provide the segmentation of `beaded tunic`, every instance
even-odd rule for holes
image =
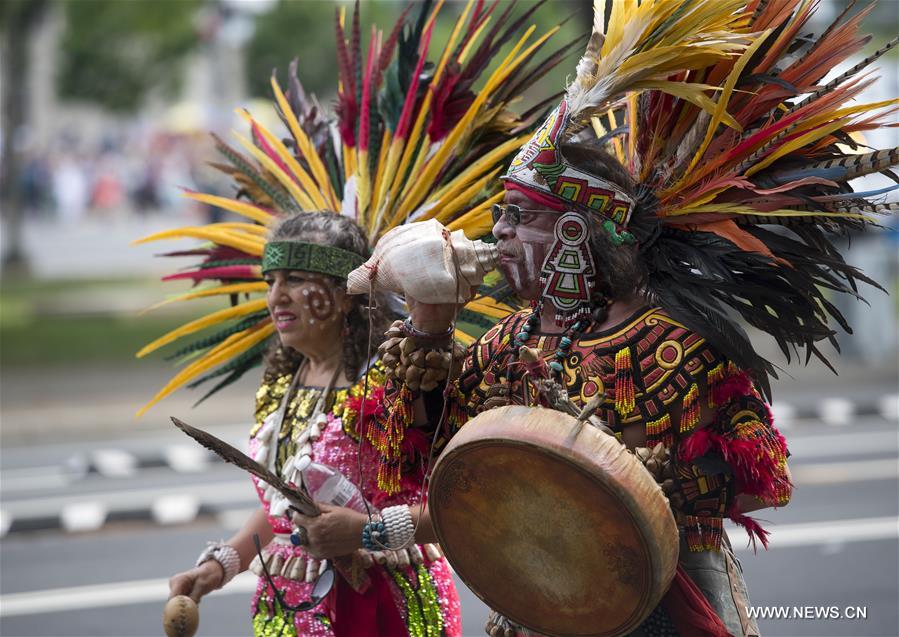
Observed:
[[[321,436],[311,444],[313,461],[335,468],[359,487],[365,497],[379,508],[393,504],[415,504],[419,494],[417,488],[406,488],[388,496],[378,489],[376,456],[362,453],[362,480],[359,479],[359,411],[365,382],[360,381],[352,387],[333,390],[325,399],[326,426],[322,427]],[[374,565],[371,569],[381,569],[391,587],[393,599],[411,636],[457,636],[461,631],[459,601],[448,566],[443,558],[432,560],[426,555],[422,564],[394,567]],[[260,577],[253,603],[253,629],[256,636],[333,636],[332,622],[349,620],[344,616],[336,616],[329,597],[314,609],[304,612],[295,612],[281,608],[265,579]],[[298,387],[290,399],[278,434],[276,465],[278,471],[296,453],[298,436],[310,426],[315,407],[325,390],[315,387]],[[261,444],[262,424],[269,415],[277,411],[291,383],[291,376],[286,375],[262,384],[256,395],[256,423],[251,432],[250,451],[253,455]],[[312,584],[306,581],[305,569],[294,578],[272,573],[274,581],[287,605],[295,605],[310,598]],[[265,557],[276,560],[282,573],[291,571],[286,565],[312,561],[302,548],[282,541],[272,543],[264,549]],[[291,523],[284,517],[271,515],[270,504],[264,495],[266,485],[253,478],[273,531],[283,537],[292,532]],[[383,370],[376,366],[369,374],[369,392],[376,394],[383,390]],[[377,629],[373,627],[366,633],[378,637]],[[375,405],[366,402],[366,413]]]
[[[580,407],[601,392],[605,396],[597,413],[620,436],[625,427],[642,426],[649,448],[661,443],[672,449],[681,504],[676,513],[692,551],[717,550],[721,544],[723,518],[728,515],[737,495],[744,493],[760,497],[774,505],[788,502],[791,488],[785,474],[786,443],[773,424],[772,414],[748,375],[732,365],[702,337],[655,308],[640,309],[620,325],[597,333],[586,333],[572,343],[562,363],[562,379],[571,401]],[[512,345],[531,312],[527,309],[509,316],[485,333],[471,348],[457,386],[463,412],[457,414],[456,428],[483,410],[489,389],[506,378],[509,363],[514,362]],[[538,405],[535,389],[514,374],[509,391],[513,403]],[[548,359],[557,350],[562,336],[534,332],[528,337],[527,346],[540,349]],[[755,529],[754,522],[740,515],[735,521]]]
[[[775,506],[789,501],[791,486],[786,473],[787,444],[773,425],[772,415],[749,376],[726,359],[705,340],[655,307],[639,310],[615,328],[582,335],[565,348],[564,359],[556,356],[563,335],[542,334],[525,326],[532,310],[524,310],[502,319],[470,347],[459,378],[452,389],[448,411],[448,436],[487,407],[500,384],[507,400],[513,404],[539,405],[539,397],[520,371],[508,372],[516,362],[515,343],[526,337],[526,346],[540,349],[546,361],[561,360],[561,381],[574,405],[582,406],[597,394],[605,395],[597,413],[619,437],[627,427],[642,427],[647,447],[660,443],[669,448],[674,462],[676,494],[670,496],[681,533],[681,564],[706,594],[733,635],[755,635],[755,622],[740,615],[747,604],[742,577],[734,574],[732,554],[723,532],[723,518],[729,517],[765,543],[765,533],[757,523],[734,507],[738,494],[754,495]],[[385,395],[388,416],[381,422],[382,438],[397,437],[412,423],[412,393],[404,384],[388,383]],[[660,605],[635,635],[653,636],[670,634],[671,627]],[[404,460],[384,452],[380,463],[397,472]],[[724,580],[714,580],[722,572]]]

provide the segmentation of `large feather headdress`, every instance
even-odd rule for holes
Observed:
[[[857,31],[870,6],[852,15],[852,4],[817,37],[807,35],[807,23],[817,4],[812,0],[615,0],[607,17],[603,0],[596,1],[592,38],[560,105],[515,158],[504,178],[507,188],[520,188],[592,215],[635,238],[645,269],[648,296],[743,367],[753,370],[766,393],[774,367],[754,351],[737,318],[774,336],[788,360],[799,348],[824,360],[817,343],[825,338],[835,343],[832,321],[850,329],[828,296],[834,291],[857,295],[857,281],[873,282],[843,260],[831,242],[832,236],[863,228],[877,216],[899,208],[878,198],[896,187],[855,193],[849,181],[879,171],[899,182],[889,168],[899,163],[899,149],[864,150],[858,134],[886,125],[899,99],[861,105],[852,101],[875,80],[866,68],[898,42],[894,39],[829,82],[822,81],[831,70],[860,52],[870,39]],[[629,175],[630,186],[594,175],[566,158],[565,146],[584,142],[610,154]]]
[[[372,25],[367,55],[362,52],[362,28],[357,4],[349,26],[343,9],[336,16],[338,87],[336,117],[327,117],[315,98],[305,94],[292,63],[286,93],[273,76],[271,83],[277,110],[288,135],[284,140],[243,111],[251,136],[236,135],[241,151],[216,138],[216,145],[227,163],[214,164],[233,179],[238,191],[233,198],[188,191],[186,197],[242,216],[246,221],[180,228],[144,237],[140,242],[180,238],[204,240],[201,248],[170,253],[166,256],[196,255],[203,260],[196,266],[169,276],[165,280],[190,279],[200,288],[163,303],[218,296],[231,298],[231,306],[191,321],[148,344],[138,354],[139,358],[179,340],[184,344],[169,356],[185,365],[139,414],[178,388],[218,380],[204,398],[232,382],[260,362],[275,330],[266,308],[259,265],[269,229],[283,216],[327,209],[354,217],[373,245],[384,232],[400,224],[433,218],[475,239],[489,233],[492,224],[490,207],[503,196],[496,178],[512,153],[526,140],[558,95],[517,114],[510,105],[565,57],[577,43],[542,53],[558,26],[536,37],[534,26],[525,27],[542,1],[516,16],[515,4],[469,0],[443,46],[433,46],[432,36],[443,2],[425,2],[413,22],[405,11],[386,37]],[[513,309],[493,275],[490,286],[463,311],[457,336],[467,342]]]

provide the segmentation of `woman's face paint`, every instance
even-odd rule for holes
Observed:
[[[316,349],[323,339],[340,338],[343,321],[343,315],[339,298],[344,294],[329,277],[321,274],[290,270],[276,270],[266,274],[265,279],[268,284],[267,303],[270,314],[283,345],[304,353],[311,348]]]

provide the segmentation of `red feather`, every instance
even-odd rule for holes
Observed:
[[[256,145],[286,174],[290,176],[294,181],[298,181],[296,176],[293,173],[281,159],[278,154],[267,142],[262,135],[258,126],[255,122],[252,122],[251,127]]]
[[[419,58],[413,75],[413,79],[408,89],[399,121],[396,128],[395,139],[406,139],[412,126],[412,119],[413,111],[417,101],[418,90],[421,76],[428,52],[433,30],[434,22],[431,22],[429,25],[422,38],[419,54]]]
[[[191,279],[195,282],[211,279],[229,280],[236,279],[249,279],[256,280],[260,279],[259,271],[254,266],[246,265],[235,265],[233,266],[228,266],[209,268],[177,273],[163,277],[163,281],[177,280],[182,279]]]
[[[680,445],[679,456],[682,461],[687,462],[691,462],[705,455],[711,448],[721,446],[721,438],[707,427],[698,429],[688,436]]]
[[[739,512],[735,502],[728,514],[729,518],[735,523],[745,528],[749,537],[749,541],[753,548],[753,552],[757,551],[757,546],[756,541],[761,542],[762,546],[767,550],[769,541],[768,539],[770,532],[766,531],[756,520]]]

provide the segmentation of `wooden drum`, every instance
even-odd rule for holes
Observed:
[[[519,406],[508,406],[486,411],[469,421],[450,442],[435,465],[429,488],[430,513],[443,550],[459,576],[487,605],[516,623],[537,632],[555,636],[624,636],[639,626],[660,601],[675,574],[678,555],[678,532],[666,498],[647,470],[612,437],[585,423],[578,432],[575,418],[557,411]]]

